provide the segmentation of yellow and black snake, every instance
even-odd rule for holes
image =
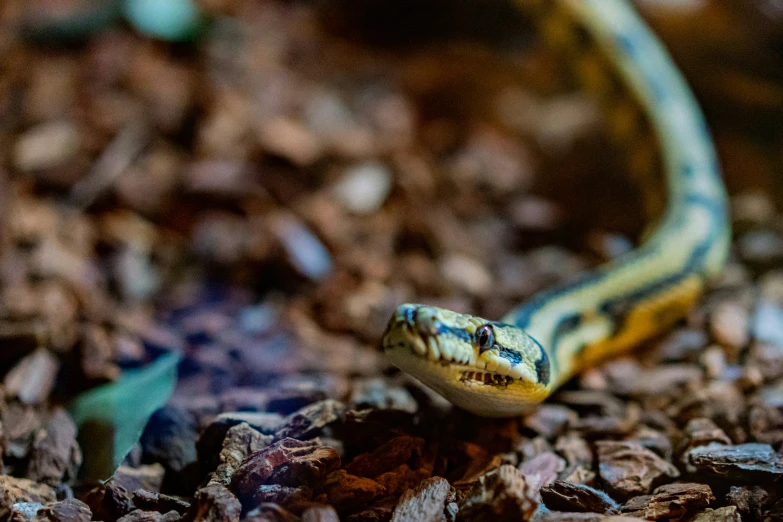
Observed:
[[[510,416],[525,413],[573,375],[607,357],[619,354],[666,330],[687,314],[710,278],[720,273],[726,261],[730,240],[727,199],[713,145],[705,121],[689,89],[667,53],[626,0],[520,0],[538,20],[543,41],[558,48],[573,67],[585,89],[597,97],[606,111],[609,130],[619,141],[631,172],[650,180],[654,170],[661,170],[666,180],[666,205],[655,227],[637,249],[566,284],[546,290],[495,321],[420,304],[403,304],[396,309],[383,336],[384,351],[393,363],[462,408],[483,416]]]

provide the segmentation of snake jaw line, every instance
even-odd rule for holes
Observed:
[[[546,396],[546,383],[541,383],[534,364],[543,355],[539,345],[522,331],[510,325],[491,322],[481,318],[425,305],[406,304],[398,307],[390,320],[383,337],[383,347],[391,362],[423,383],[435,389],[458,406],[484,416],[502,416],[519,413]],[[490,325],[495,343],[487,348],[486,337],[477,339]],[[487,410],[486,403],[495,407]]]

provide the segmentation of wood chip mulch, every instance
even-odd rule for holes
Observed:
[[[663,521],[702,522],[783,520],[783,203],[771,184],[755,189],[740,181],[743,165],[768,165],[774,161],[742,135],[719,125],[714,129],[732,193],[734,245],[728,268],[684,323],[634,352],[583,373],[534,412],[518,419],[483,419],[460,411],[388,364],[377,346],[385,323],[396,304],[417,300],[495,318],[532,294],[631,249],[647,223],[641,190],[628,181],[602,134],[601,112],[563,81],[548,51],[478,33],[465,40],[412,32],[413,46],[372,29],[385,21],[305,2],[200,2],[214,18],[210,32],[196,44],[165,45],[120,26],[100,32],[85,42],[52,48],[29,42],[17,33],[0,33],[0,438],[0,521],[225,521]],[[153,414],[138,444],[108,481],[97,484],[78,479],[84,454],[101,451],[92,440],[81,440],[66,406],[79,393],[113,381],[170,349],[182,354],[177,388],[166,406]],[[0,7],[0,21],[12,27],[20,10]],[[508,19],[510,35],[528,30],[522,20]],[[471,10],[460,8],[470,28]]]

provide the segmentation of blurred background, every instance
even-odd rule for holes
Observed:
[[[496,318],[531,294],[632,248],[647,222],[639,189],[628,180],[602,133],[601,111],[563,79],[561,64],[536,39],[529,19],[505,1],[87,0],[4,0],[0,5],[0,366],[6,397],[3,422],[10,427],[5,462],[8,472],[61,485],[97,450],[76,458],[70,449],[57,471],[39,471],[30,437],[49,422],[69,423],[51,414],[63,406],[78,425],[96,421],[88,446],[114,445],[115,459],[134,447],[129,462],[163,462],[171,492],[190,493],[202,476],[188,473],[197,456],[193,442],[175,458],[155,445],[154,430],[142,446],[134,441],[149,415],[168,400],[175,376],[179,377],[169,408],[154,421],[165,424],[185,410],[194,435],[224,411],[268,412],[282,417],[331,396],[349,403],[416,411],[419,403],[437,400],[390,369],[378,351],[379,337],[394,305],[414,299]],[[735,281],[779,267],[783,256],[783,4],[774,0],[639,0],[637,7],[670,50],[703,106],[717,145],[732,201],[737,238],[730,272]],[[101,427],[101,423],[131,423],[127,437]],[[775,326],[765,334],[780,341],[783,335]],[[157,360],[159,374],[142,373]]]

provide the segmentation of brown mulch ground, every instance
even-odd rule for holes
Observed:
[[[782,162],[783,136],[775,132],[775,81],[736,75],[722,82],[694,81],[704,100],[749,89],[759,96],[731,99],[730,110],[707,104],[731,192],[736,238],[729,268],[683,325],[630,355],[584,373],[529,417],[503,420],[473,418],[389,366],[378,349],[380,334],[395,305],[416,300],[495,318],[536,292],[630,249],[646,223],[638,189],[626,181],[601,132],[600,110],[559,81],[558,67],[547,52],[512,38],[527,29],[523,19],[504,18],[503,32],[480,30],[491,18],[462,7],[452,27],[424,11],[400,19],[351,4],[351,9],[318,10],[308,2],[202,2],[216,17],[212,31],[196,44],[163,45],[125,28],[106,30],[85,43],[50,48],[29,42],[14,31],[0,32],[0,420],[0,519],[157,521],[196,520],[308,521],[528,520],[575,521],[614,520],[719,521],[783,519],[783,215],[775,173]],[[152,417],[138,444],[109,482],[98,485],[78,479],[84,454],[102,451],[94,440],[81,440],[66,407],[80,392],[117,380],[128,369],[142,367],[163,349],[182,353],[179,384],[169,403]],[[673,38],[680,34],[664,15],[654,20]],[[696,42],[683,57],[687,73],[698,56]],[[18,10],[6,10],[3,27],[13,27]],[[746,132],[751,118],[759,134]]]

